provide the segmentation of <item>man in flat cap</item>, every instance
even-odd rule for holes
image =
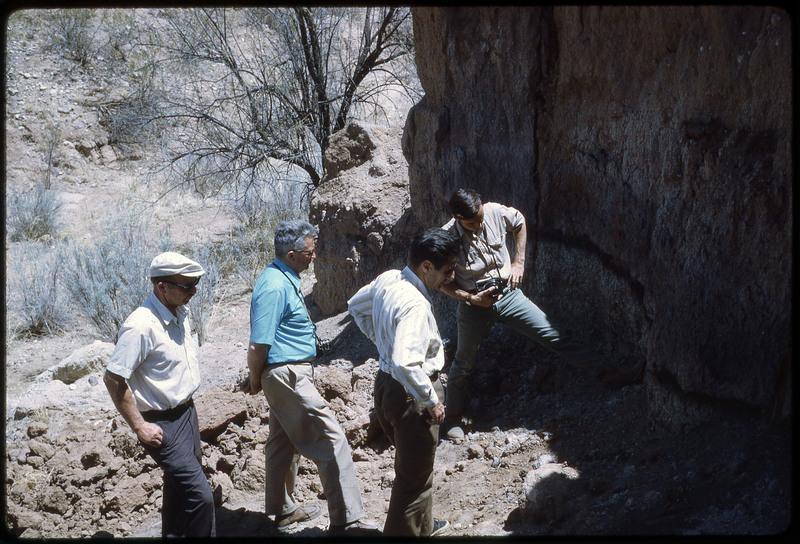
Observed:
[[[191,335],[187,313],[184,307],[196,292],[196,286],[205,272],[199,264],[177,253],[167,252],[154,257],[150,267],[150,276],[154,291],[124,322],[105,374],[104,380],[114,404],[135,433],[147,452],[163,470],[162,537],[192,537],[215,536],[215,515],[212,491],[203,471],[198,420],[192,397],[200,384],[197,341]]]

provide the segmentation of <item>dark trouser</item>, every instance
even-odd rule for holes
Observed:
[[[466,406],[469,384],[481,342],[487,337],[495,323],[499,322],[525,335],[551,351],[567,359],[570,363],[595,377],[600,372],[604,363],[595,353],[567,337],[553,326],[544,312],[518,289],[514,289],[489,308],[468,305],[460,301],[457,312],[458,340],[457,350],[448,374],[446,415],[460,424],[460,420]]]
[[[181,406],[164,412],[143,412],[143,418],[147,421],[158,425],[163,430],[163,440],[160,449],[143,443],[144,448],[164,471],[163,480],[162,537],[192,537],[215,536],[215,512],[212,490],[203,471],[199,428],[196,409],[191,401]]]
[[[377,416],[388,438],[395,446],[395,477],[383,535],[388,536],[429,536],[433,528],[432,501],[432,485],[434,460],[440,425],[429,425],[426,421],[429,417],[427,410],[419,406],[405,390],[402,385],[385,372],[379,370],[375,382],[374,397]],[[441,400],[445,396],[438,377],[432,384]]]

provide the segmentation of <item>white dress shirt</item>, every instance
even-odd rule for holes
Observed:
[[[200,375],[197,355],[198,345],[190,332],[187,313],[182,306],[177,309],[177,317],[152,294],[139,307],[130,314],[121,327],[117,342],[108,365],[107,370],[126,379],[138,409],[142,411],[157,410],[161,411],[173,408],[189,400],[200,385]]]
[[[348,309],[361,331],[376,344],[380,356],[379,367],[399,382],[410,395],[426,409],[438,405],[439,399],[431,383],[430,376],[444,367],[444,352],[440,335],[426,288],[420,278],[409,268],[401,270],[390,270],[379,275],[374,281],[360,289],[348,302]]]

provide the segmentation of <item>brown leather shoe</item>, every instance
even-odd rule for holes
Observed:
[[[641,381],[643,377],[644,371],[646,364],[644,360],[628,368],[622,369],[614,366],[610,366],[602,371],[598,376],[598,380],[606,384],[611,388],[618,389]]]
[[[275,525],[278,531],[283,532],[288,530],[297,523],[312,520],[320,516],[322,512],[320,507],[312,505],[313,506],[299,507],[291,514],[283,516],[276,516]]]

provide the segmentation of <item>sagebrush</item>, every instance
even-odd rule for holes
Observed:
[[[6,301],[9,310],[15,313],[21,322],[14,327],[14,336],[40,336],[64,331],[71,317],[67,294],[61,278],[62,262],[60,254],[57,250],[35,243],[21,243],[8,247],[6,257]]]
[[[102,234],[94,238],[90,244],[68,244],[64,249],[64,277],[66,286],[76,304],[105,340],[116,342],[119,330],[125,319],[153,291],[148,273],[149,265],[155,255],[169,249],[171,238],[168,231],[152,232],[148,222],[133,212],[113,216],[102,230]]]
[[[6,195],[6,224],[8,241],[12,242],[35,241],[45,241],[49,242],[56,238],[59,225],[59,215],[63,202],[55,192],[47,189],[44,183],[37,183],[32,190],[17,187],[9,189]]]

